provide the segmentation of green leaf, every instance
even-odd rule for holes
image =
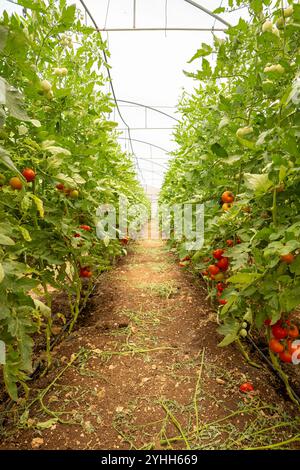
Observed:
[[[8,28],[4,26],[0,26],[0,51],[3,50],[6,44],[8,33]]]
[[[3,280],[5,275],[3,267],[1,263],[0,264],[0,284]]]
[[[6,80],[0,77],[0,88],[1,90],[5,89],[5,100],[4,104],[8,109],[10,116],[23,121],[30,121],[29,117],[24,109],[23,97],[19,91],[7,83]]]
[[[256,143],[252,141],[245,139],[239,136],[237,136],[237,138],[240,144],[245,147],[250,149],[253,150],[255,149]]]
[[[272,181],[269,180],[268,174],[257,174],[245,173],[244,176],[245,184],[248,188],[252,190],[257,194],[263,194],[267,192],[273,185]]]
[[[18,4],[24,7],[32,10],[46,13],[46,10],[39,1],[33,0],[18,0]]]
[[[41,218],[44,218],[44,210],[43,201],[35,195],[32,194],[31,196],[36,206]]]
[[[37,299],[33,299],[36,309],[41,311],[41,312],[45,317],[49,318],[51,314],[51,309],[41,301]]]
[[[228,154],[225,148],[223,147],[218,143],[214,143],[211,147],[212,152],[216,154],[217,156],[222,157],[228,157]]]
[[[204,43],[202,43],[202,47],[199,49],[197,51],[194,55],[188,62],[189,63],[190,63],[197,59],[211,54],[213,50],[212,47]]]
[[[238,338],[238,334],[240,327],[240,322],[239,322],[235,319],[227,319],[225,323],[218,328],[218,333],[225,335],[224,339],[218,344],[219,347],[223,347],[227,346],[233,342]]]
[[[28,242],[32,241],[32,240],[28,231],[25,227],[19,226],[18,227],[18,228],[20,231],[25,241],[29,241]]]
[[[58,422],[58,418],[52,418],[48,420],[43,422],[39,422],[36,424],[36,428],[42,430],[48,429],[52,427],[52,426]]]
[[[291,272],[295,274],[300,275],[300,256],[298,255],[290,266],[289,268]]]
[[[7,236],[2,234],[1,232],[0,234],[0,245],[4,245],[9,246],[15,245],[15,244],[14,240]]]
[[[72,153],[68,150],[64,148],[54,145],[52,145],[56,142],[52,141],[44,141],[42,144],[42,149],[47,151],[51,153],[51,154],[55,156],[60,154],[70,156],[71,154]]]
[[[14,164],[10,157],[10,156],[9,152],[2,147],[0,145],[0,162],[2,162],[5,166],[11,170],[16,173],[24,180],[24,178],[23,176]]]
[[[231,282],[232,283],[241,285],[245,285],[249,284],[258,279],[261,277],[261,274],[255,273],[239,273],[237,274],[232,276],[227,279],[227,282]]]

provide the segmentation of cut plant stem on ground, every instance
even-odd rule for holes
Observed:
[[[299,426],[298,409],[280,395],[276,378],[265,369],[256,369],[245,363],[239,350],[235,345],[229,346],[224,354],[220,354],[220,336],[216,334],[216,318],[207,302],[205,289],[197,278],[179,267],[160,241],[142,241],[130,248],[128,256],[114,269],[101,277],[87,306],[88,311],[82,326],[53,350],[53,367],[48,374],[32,383],[28,402],[14,404],[8,411],[2,410],[2,430],[1,449],[24,449],[34,447],[39,437],[40,449],[188,449],[299,448]],[[240,384],[250,380],[255,392],[243,395],[239,390]],[[156,271],[151,268],[156,254],[169,269]],[[166,286],[176,288],[172,295],[158,295]]]

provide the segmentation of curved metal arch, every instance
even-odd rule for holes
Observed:
[[[207,14],[211,16],[218,21],[219,21],[228,27],[229,27],[233,26],[218,15],[216,14],[215,14],[211,11],[201,5],[197,4],[195,1],[191,0],[183,0],[187,3],[188,3],[196,8],[200,9],[201,10]],[[213,27],[212,30],[214,29]]]
[[[133,141],[143,143],[159,149],[167,153],[170,153],[170,151],[161,147],[146,141],[135,139],[130,139]],[[117,137],[118,139],[125,140],[130,140],[129,138],[125,137]]]
[[[156,112],[164,115],[170,118],[171,119],[175,120],[177,123],[180,120],[170,115],[169,114],[159,110],[153,107],[139,103],[131,101],[125,100],[121,100],[119,99],[116,101],[121,102],[131,104],[142,107],[149,109]]]
[[[138,157],[139,159],[140,160],[149,162],[154,165],[159,166],[166,169],[168,168],[168,166],[164,164],[160,163],[158,163],[149,158],[149,159],[142,157]],[[144,170],[145,169],[141,170],[144,171]]]

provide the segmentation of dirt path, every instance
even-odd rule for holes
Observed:
[[[40,399],[16,419],[17,430],[11,434],[8,427],[5,439],[0,448],[85,449],[175,448],[180,449],[190,448],[221,449],[256,447],[290,438],[300,422],[291,420],[287,428],[281,424],[288,419],[285,413],[294,413],[293,407],[282,399],[276,390],[277,382],[267,371],[254,369],[246,364],[235,347],[218,348],[219,337],[216,333],[216,315],[211,310],[206,299],[206,291],[199,281],[191,274],[179,267],[160,241],[143,241],[136,245],[118,267],[103,276],[89,304],[89,314],[83,326],[55,349],[55,368],[45,377],[33,384],[32,397],[40,390]],[[255,392],[251,397],[239,393],[239,385],[247,380],[254,384]],[[264,428],[275,427],[273,431],[264,432]],[[280,428],[280,435],[275,431],[278,424]]]

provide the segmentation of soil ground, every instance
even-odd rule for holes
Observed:
[[[277,380],[266,368],[257,369],[247,364],[234,344],[221,350],[218,346],[221,338],[216,332],[218,318],[208,302],[205,286],[191,273],[180,267],[161,241],[145,241],[135,244],[117,267],[102,276],[89,302],[84,324],[54,349],[54,366],[48,374],[32,383],[29,402],[13,406],[6,418],[0,449],[243,449],[267,447],[280,448],[298,448],[300,439],[299,410],[286,399]],[[249,395],[243,395],[238,387],[247,380],[253,384],[255,391]]]

